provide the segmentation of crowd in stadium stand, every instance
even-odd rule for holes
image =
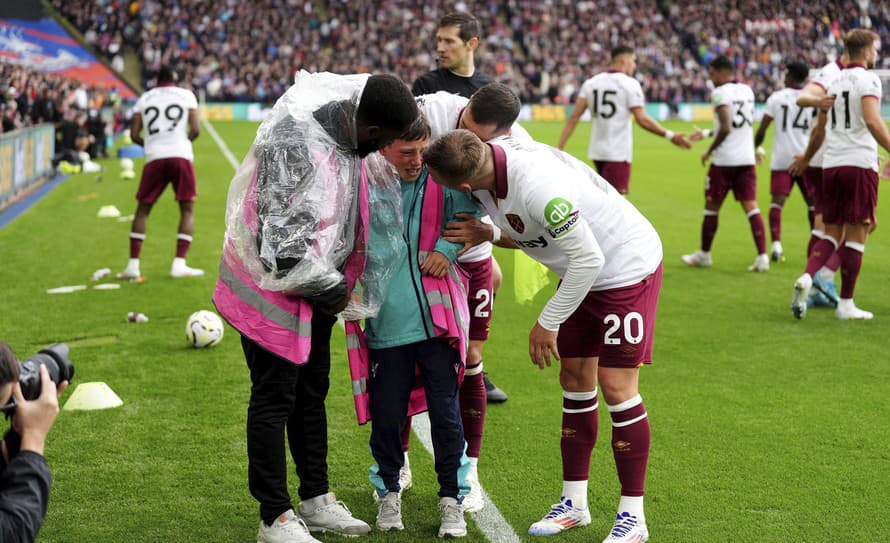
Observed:
[[[106,155],[106,141],[107,123],[100,114],[102,107],[115,105],[119,100],[116,90],[97,87],[89,87],[78,81],[32,70],[26,67],[0,62],[0,134],[44,123],[53,123],[56,127],[56,154],[62,154],[68,150],[86,150],[94,158]],[[116,130],[121,130],[123,118],[118,117]]]
[[[189,0],[170,2],[159,0],[52,0],[55,7],[81,31],[91,45],[119,65],[123,47],[132,46],[141,58],[144,85],[161,64],[173,60],[184,84],[206,92],[208,100],[273,102],[290,84],[295,70],[347,72],[393,72],[408,82],[435,66],[435,22],[449,10],[466,9],[481,19],[486,37],[477,54],[478,68],[515,88],[524,102],[570,103],[584,79],[607,67],[609,50],[620,42],[634,46],[638,53],[638,74],[649,101],[675,102],[708,100],[706,63],[717,54],[730,54],[740,69],[741,79],[752,85],[759,102],[781,84],[782,64],[791,57],[805,58],[814,68],[833,59],[839,51],[842,31],[863,25],[867,16],[884,43],[890,43],[890,3],[871,1],[865,11],[856,0],[833,0],[825,2],[757,0],[716,0],[705,2],[672,2],[668,0],[463,0],[455,3],[438,0],[383,0],[379,2],[356,2],[344,0],[258,0],[254,2]],[[890,66],[889,54],[883,66]]]

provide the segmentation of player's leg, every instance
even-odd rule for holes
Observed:
[[[170,159],[171,176],[173,186],[180,209],[180,220],[178,229],[176,255],[171,266],[170,275],[176,278],[203,276],[205,272],[201,269],[193,268],[186,265],[186,255],[191,244],[194,218],[194,202],[197,195],[195,174],[192,162],[181,158],[176,159]]]
[[[138,202],[131,228],[129,239],[129,248],[130,256],[126,268],[115,276],[119,279],[127,279],[136,280],[141,277],[140,264],[140,258],[141,250],[146,234],[147,219],[155,202],[166,187],[167,180],[164,174],[163,165],[164,159],[150,161],[144,166],[135,198]]]
[[[595,161],[595,163],[599,174],[605,179],[621,194],[626,197],[629,190],[629,184],[631,168],[631,164],[627,162]]]
[[[784,261],[784,253],[781,241],[781,232],[782,210],[789,194],[793,183],[791,176],[787,171],[779,170],[771,170],[770,185],[771,201],[768,220],[772,245],[770,258],[775,262]]]
[[[597,357],[570,358],[564,355],[560,361],[560,382],[563,389],[562,428],[560,445],[563,470],[563,485],[561,498],[541,520],[532,524],[528,530],[531,535],[554,535],[572,528],[589,525],[591,521],[587,498],[590,460],[598,432],[598,405],[596,377]],[[565,336],[561,328],[560,335]]]
[[[662,277],[661,266],[639,284],[600,293],[597,301],[604,322],[609,324],[601,351],[598,373],[599,384],[612,421],[612,449],[621,489],[615,522],[605,543],[639,543],[649,539],[643,504],[651,435],[647,412],[639,391],[639,374],[641,365],[651,363],[656,315]]]
[[[748,271],[761,272],[769,271],[769,258],[766,248],[766,240],[765,225],[756,200],[756,170],[753,165],[736,167],[731,170],[732,180],[732,188],[735,198],[740,201],[749,223],[757,254],[754,264],[748,267]]]
[[[837,318],[844,320],[855,319],[873,319],[873,313],[857,308],[852,300],[861,267],[867,238],[869,233],[870,223],[846,224],[844,231],[846,239],[837,252],[841,262],[841,289],[836,314]]]
[[[843,221],[843,209],[846,198],[842,184],[838,178],[839,168],[823,169],[821,199],[822,219],[824,223],[822,236],[812,247],[804,273],[795,281],[791,306],[792,313],[796,318],[801,319],[805,317],[810,289],[814,286],[814,279],[816,275],[839,247],[844,234]]]
[[[681,257],[682,261],[689,266],[698,267],[711,267],[712,261],[711,249],[718,226],[719,211],[730,187],[725,175],[723,168],[711,165],[705,180],[705,206],[701,229],[701,242],[699,250]]]
[[[553,535],[570,528],[590,524],[590,515],[587,502],[587,490],[591,455],[596,442],[598,427],[597,366],[601,340],[602,333],[601,322],[593,312],[594,294],[589,294],[583,303],[560,327],[557,342],[560,355],[560,383],[563,391],[562,410],[562,429],[560,445],[563,469],[563,486],[561,498],[541,520],[532,524],[528,532],[533,535]]]
[[[848,196],[843,214],[846,223],[844,231],[845,239],[843,246],[838,251],[841,261],[842,287],[835,317],[843,320],[856,319],[871,319],[874,314],[857,308],[853,302],[853,295],[862,263],[865,244],[875,222],[875,212],[877,201],[878,174],[870,169],[846,167],[841,170],[846,186],[845,191]]]

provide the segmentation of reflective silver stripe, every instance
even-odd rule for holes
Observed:
[[[296,315],[286,311],[267,300],[240,280],[223,261],[220,265],[219,272],[220,280],[232,290],[240,299],[260,312],[268,320],[282,327],[295,332],[302,337],[311,337],[311,322],[300,320]]]
[[[356,334],[347,334],[346,338],[347,348],[349,350],[356,350],[361,347],[358,335]]]
[[[431,253],[427,251],[418,251],[418,260],[421,262]]]
[[[367,392],[367,381],[364,377],[360,379],[354,380],[353,379],[352,384],[353,395],[358,396],[363,394]]]
[[[426,293],[427,300],[430,305],[438,305],[443,303],[443,298],[442,294],[438,291],[431,291]]]

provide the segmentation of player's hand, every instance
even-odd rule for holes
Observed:
[[[457,213],[454,217],[461,220],[448,222],[442,236],[444,240],[454,243],[463,243],[464,247],[457,254],[462,254],[471,248],[485,241],[491,241],[493,231],[492,226],[483,222],[473,214],[467,213]]]
[[[819,102],[819,108],[823,111],[827,111],[832,108],[836,97],[832,95],[825,95]]]
[[[696,126],[695,125],[693,134],[690,135],[689,140],[691,142],[695,142],[699,141],[704,138],[704,133],[702,129]]]
[[[711,150],[707,150],[701,157],[701,162],[703,166],[707,166],[707,164],[710,159],[711,155]]]
[[[546,366],[551,366],[551,354],[556,361],[561,360],[557,348],[557,336],[558,332],[544,329],[540,324],[536,322],[529,335],[529,352],[532,362],[542,369]]]
[[[890,180],[890,159],[888,159],[884,164],[883,169],[882,167],[878,176],[882,179],[886,179]]]
[[[680,133],[676,133],[671,139],[671,143],[681,148],[686,149],[691,149],[691,143],[686,138],[685,134]]]
[[[762,146],[758,146],[755,151],[755,156],[756,164],[758,165],[762,164],[765,156],[766,156],[766,152],[764,148]]]
[[[802,155],[795,155],[792,161],[788,168],[789,174],[794,178],[798,178],[802,177],[804,172],[808,165],[804,160]]]
[[[429,253],[422,263],[420,265],[420,269],[423,274],[438,278],[444,277],[451,263],[446,256],[439,252],[435,251]]]

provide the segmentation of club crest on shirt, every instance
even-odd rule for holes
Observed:
[[[518,215],[514,214],[506,214],[506,218],[511,228],[515,231],[520,234],[524,233],[525,226],[522,220]]]

